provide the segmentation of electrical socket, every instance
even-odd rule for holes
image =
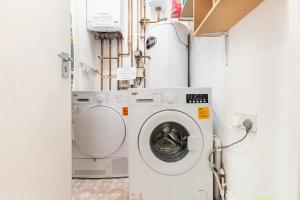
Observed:
[[[253,125],[252,130],[251,128],[250,132],[255,133],[257,133],[257,115],[253,114],[240,113],[236,113],[233,119],[233,127],[236,128],[241,129],[245,129],[244,125],[243,127],[243,122],[248,119],[250,119],[252,121]]]

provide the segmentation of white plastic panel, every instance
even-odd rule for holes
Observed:
[[[121,30],[121,1],[123,0],[87,0],[87,28],[89,31],[102,32],[120,32]]]
[[[116,152],[120,148],[124,141],[126,135],[126,131],[125,124],[120,114],[111,108],[103,106],[97,106],[89,109],[85,112],[80,115],[76,120],[74,128],[74,136],[76,144],[79,146],[80,150],[94,158],[104,158],[109,156]]]

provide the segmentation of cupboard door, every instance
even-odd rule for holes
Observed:
[[[57,55],[63,52],[70,53],[70,0],[28,0],[24,1],[16,0],[0,1],[0,22],[1,26],[0,37],[0,89],[1,93],[0,104],[0,199],[23,200],[71,200],[71,91],[70,78],[62,78],[62,59]]]

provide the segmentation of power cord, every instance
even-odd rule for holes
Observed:
[[[221,149],[226,149],[231,147],[242,142],[243,141],[247,138],[250,132],[253,127],[253,122],[249,119],[247,119],[243,121],[243,125],[246,129],[246,133],[244,137],[243,137],[239,140],[229,145],[223,146],[222,145]]]
[[[209,166],[213,174],[214,179],[215,178],[217,185],[219,189],[221,200],[229,199],[233,199],[231,194],[227,192],[227,185],[225,179],[225,172],[223,168],[218,169],[215,163],[214,164],[213,156],[217,151],[221,151],[224,149],[230,148],[231,147],[242,142],[243,141],[247,138],[250,132],[253,127],[253,122],[249,119],[247,119],[243,121],[243,127],[245,127],[246,131],[246,133],[244,137],[237,141],[229,145],[218,147],[213,148],[208,157],[209,162]]]

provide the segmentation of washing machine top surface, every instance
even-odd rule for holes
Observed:
[[[108,158],[117,152],[122,146],[125,140],[126,134],[126,127],[122,111],[123,106],[126,106],[126,93],[114,92],[109,93],[107,92],[99,93],[101,92],[73,92],[73,108],[75,105],[75,111],[73,111],[74,137],[75,142],[81,151],[93,158]]]

